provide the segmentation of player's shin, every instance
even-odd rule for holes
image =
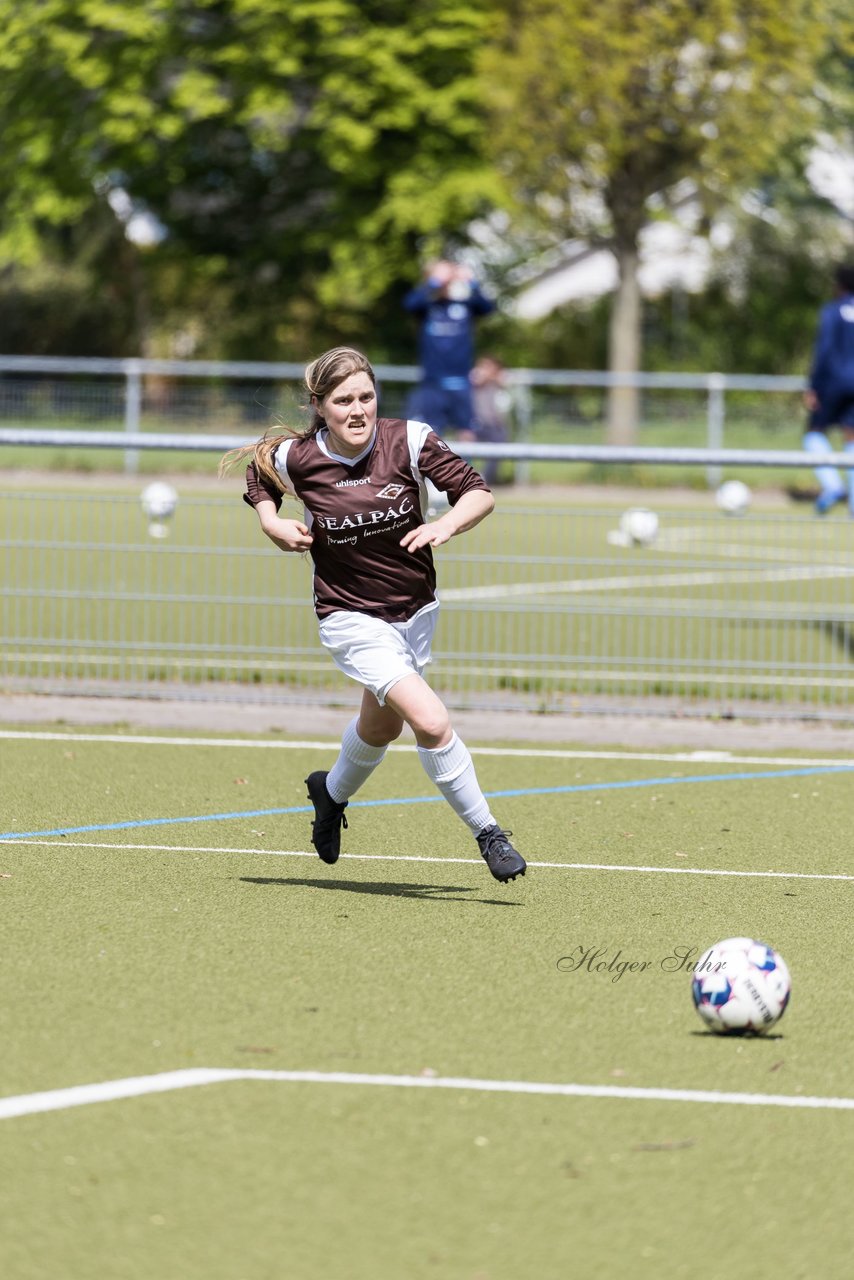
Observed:
[[[494,822],[487,802],[480,788],[470,754],[464,743],[454,733],[449,743],[442,747],[433,749],[418,746],[418,754],[425,771],[454,810],[476,835],[487,826]]]
[[[360,788],[382,760],[387,750],[387,746],[375,747],[363,741],[357,732],[358,716],[345,727],[340,753],[326,780],[326,787],[332,799],[339,803],[346,801]]]

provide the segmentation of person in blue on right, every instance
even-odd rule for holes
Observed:
[[[403,301],[404,308],[420,320],[419,353],[421,380],[409,398],[406,411],[408,419],[428,422],[440,436],[448,430],[463,433],[463,438],[474,438],[476,427],[473,410],[470,377],[475,357],[475,320],[493,311],[495,304],[481,289],[470,268],[463,264],[440,260],[427,266],[423,283],[409,291]]]
[[[854,263],[838,267],[834,275],[835,299],[823,306],[820,315],[809,385],[804,397],[809,416],[808,428],[803,439],[803,449],[817,456],[834,452],[828,433],[834,426],[842,429],[845,453],[854,453]],[[815,505],[816,513],[824,516],[837,504],[848,500],[850,514],[854,517],[854,469],[847,469],[847,481],[835,466],[818,464],[815,471],[821,489]]]

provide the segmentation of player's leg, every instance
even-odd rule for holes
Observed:
[[[305,780],[315,814],[312,826],[312,842],[321,859],[330,865],[336,862],[340,854],[341,829],[348,826],[345,811],[349,799],[363,784],[383,759],[387,746],[402,730],[402,721],[394,712],[382,706],[375,693],[387,676],[386,668],[405,672],[412,669],[403,641],[388,625],[360,614],[340,611],[320,623],[320,639],[341,671],[364,686],[360,713],[345,727],[338,756],[330,771],[315,770]]]
[[[479,783],[471,756],[465,744],[453,730],[448,712],[441,700],[418,673],[400,679],[385,695],[385,700],[411,727],[415,736],[422,767],[452,808],[472,832],[493,875],[503,882],[525,873],[525,861],[509,842],[508,835],[495,821]]]
[[[382,761],[389,743],[399,736],[403,725],[401,717],[389,707],[381,706],[372,692],[364,688],[360,712],[345,728],[338,757],[330,771],[314,771],[306,780],[309,796],[316,809],[312,832],[312,841],[321,858],[328,863],[335,863],[340,853],[340,835],[342,826],[347,828],[347,820],[344,814],[349,799],[364,783]]]
[[[463,742],[452,729],[449,714],[441,700],[420,675],[412,674],[396,683],[387,693],[386,701],[411,727],[416,740],[419,758],[425,771],[457,814],[476,835],[495,821],[478,782],[470,753]]]
[[[338,760],[329,775],[313,773],[307,781],[316,814],[312,840],[324,861],[334,862],[338,856],[341,826],[346,826],[344,811],[354,782],[360,785],[381,760],[387,745],[400,733],[404,720],[414,731],[422,766],[454,809],[473,832],[494,876],[504,881],[524,872],[525,863],[494,820],[478,783],[468,750],[452,730],[447,709],[420,674],[430,661],[437,609],[428,607],[403,627],[358,614],[338,613],[320,622],[320,639],[343,672],[364,686],[359,718],[348,727]]]
[[[849,455],[854,454],[854,398],[846,406],[841,416],[844,444],[844,452]],[[854,517],[854,468],[848,468],[847,473],[847,484],[849,512]]]
[[[845,483],[838,469],[829,465],[818,465],[814,470],[820,486],[820,491],[815,507],[817,514],[824,515],[837,503],[845,500],[847,492]],[[804,450],[817,456],[833,453],[832,445],[825,431],[809,429],[803,437]]]
[[[389,744],[397,738],[402,730],[402,719],[389,707],[380,705],[372,691],[364,689],[359,715],[348,724],[344,732],[339,757],[328,774],[327,785],[330,795],[339,803],[345,801],[357,791],[381,762]]]
[[[467,440],[476,438],[477,426],[471,389],[467,379],[455,380],[455,384],[447,388],[447,412],[449,425],[462,435]]]

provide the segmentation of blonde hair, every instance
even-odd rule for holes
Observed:
[[[353,348],[342,346],[328,350],[307,365],[304,375],[304,387],[310,399],[312,414],[309,426],[302,430],[288,428],[274,436],[267,432],[255,443],[231,450],[222,457],[217,471],[221,478],[245,459],[254,462],[259,477],[280,492],[284,492],[284,486],[274,464],[275,452],[283,441],[295,438],[307,438],[316,434],[325,423],[318,406],[342,382],[355,373],[366,372],[375,388],[376,380],[373,368],[365,355]]]

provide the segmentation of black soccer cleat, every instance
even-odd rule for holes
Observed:
[[[327,771],[314,771],[305,780],[308,790],[308,798],[312,801],[315,811],[315,819],[312,825],[312,842],[321,859],[328,864],[334,864],[338,859],[340,852],[340,835],[342,826],[346,829],[348,825],[344,812],[348,802],[338,803],[332,799],[326,787]]]
[[[493,876],[502,883],[515,879],[517,875],[525,876],[526,864],[524,859],[512,845],[508,838],[513,833],[502,829],[494,823],[479,833],[476,838],[482,854]]]

